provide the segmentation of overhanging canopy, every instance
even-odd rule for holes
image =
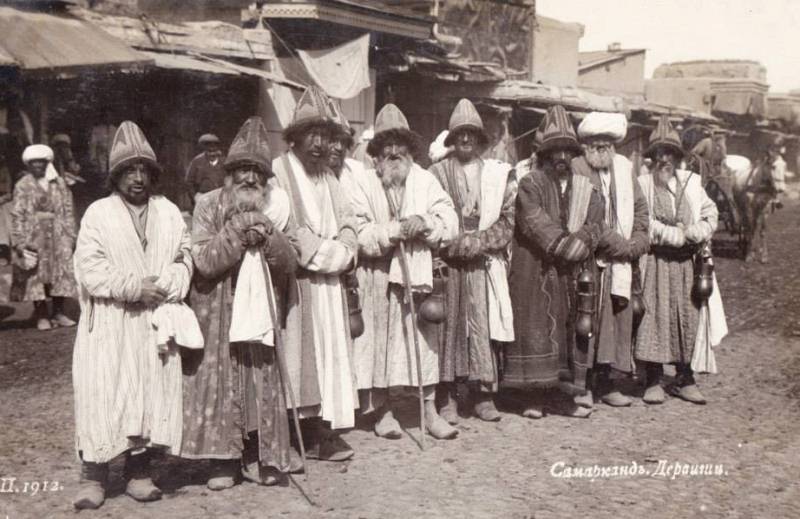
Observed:
[[[112,66],[122,69],[136,69],[148,65],[151,61],[122,42],[95,26],[66,14],[50,14],[26,11],[0,5],[0,65],[5,54],[12,59],[15,66],[30,73],[43,72],[62,72],[84,67]]]

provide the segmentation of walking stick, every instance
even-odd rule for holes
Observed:
[[[288,395],[293,412],[293,421],[297,437],[304,470],[304,479],[308,482],[309,471],[307,463],[306,455],[299,418],[299,413],[291,381],[289,377],[288,368],[283,348],[282,338],[279,340],[280,333],[278,325],[277,313],[270,292],[267,296],[270,315],[274,326],[273,331],[275,338],[275,351],[278,363],[281,379],[285,387],[285,390]],[[268,266],[261,251],[259,249],[259,257],[264,271],[265,279],[269,284],[271,277],[268,271]]]
[[[416,311],[414,307],[413,295],[409,268],[407,262],[404,242],[399,240],[400,254],[400,263],[403,276],[405,292],[405,298],[410,310],[416,362],[416,368],[418,380],[418,385],[419,407],[421,430],[420,445],[421,450],[425,451],[425,437],[426,431],[424,403],[424,395],[421,364],[421,355],[416,316]],[[388,188],[386,193],[390,211],[394,217],[398,217],[398,208],[393,195]]]

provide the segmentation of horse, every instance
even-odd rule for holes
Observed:
[[[768,257],[766,238],[766,226],[769,213],[775,207],[781,207],[777,196],[785,190],[785,164],[780,157],[772,158],[768,155],[761,159],[754,165],[748,158],[737,155],[727,155],[722,165],[724,175],[729,175],[732,180],[733,199],[742,222],[745,248],[744,253],[746,262],[754,261],[757,251],[761,263],[767,263]]]

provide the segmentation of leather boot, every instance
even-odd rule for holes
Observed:
[[[97,509],[104,503],[108,472],[108,463],[98,463],[82,462],[79,490],[73,502],[75,509]]]
[[[663,367],[660,363],[645,362],[645,371],[646,375],[645,380],[645,384],[646,388],[643,397],[643,401],[648,404],[655,405],[663,404],[666,400],[666,396],[661,384],[661,378],[663,374]]]
[[[128,454],[125,465],[125,476],[127,483],[125,493],[134,499],[141,502],[146,502],[160,500],[162,496],[162,492],[153,482],[150,475],[150,465],[152,454],[151,450],[147,450],[143,453],[139,454]]]

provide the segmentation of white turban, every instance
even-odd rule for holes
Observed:
[[[624,114],[619,113],[591,112],[585,116],[578,127],[578,138],[585,139],[602,135],[610,137],[615,142],[619,143],[625,138],[627,131],[627,120]]]
[[[22,160],[25,165],[29,164],[31,161],[40,160],[45,160],[49,162],[53,162],[54,156],[53,150],[49,146],[41,144],[35,144],[26,147],[22,155]]]

